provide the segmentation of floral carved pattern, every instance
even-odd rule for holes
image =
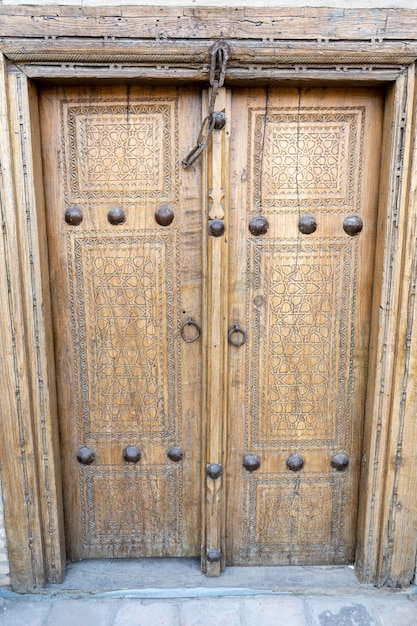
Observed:
[[[250,511],[245,529],[246,559],[254,558],[262,554],[267,558],[269,554],[273,555],[277,550],[287,556],[289,564],[299,556],[307,554],[318,559],[323,555],[332,555],[336,562],[343,557],[343,539],[344,527],[343,520],[345,504],[343,483],[345,477],[337,475],[324,475],[319,473],[313,476],[265,475],[248,479],[246,483],[244,500]]]
[[[253,245],[252,274],[256,276],[252,301],[256,304],[248,310],[248,326],[253,328],[252,356],[248,372],[248,387],[252,392],[246,397],[251,416],[249,447],[286,447],[294,441],[303,441],[311,447],[342,440],[342,424],[349,414],[348,385],[352,377],[351,346],[353,335],[351,327],[354,316],[354,304],[349,287],[355,275],[355,251],[351,244],[333,242],[303,247],[302,251],[297,251],[294,245],[285,245],[281,241]]]
[[[309,484],[296,481],[293,483],[286,484],[277,489],[277,485],[257,485],[257,521],[255,535],[255,542],[259,544],[290,544],[302,538],[302,543],[331,543],[331,517],[328,513],[326,520],[322,512],[330,510],[328,505],[332,500],[331,484]]]
[[[162,128],[159,118],[151,115],[143,119],[136,115],[126,123],[120,115],[107,118],[100,117],[96,119],[81,117],[77,120],[80,135],[85,142],[81,149],[85,159],[80,165],[80,187],[86,191],[104,187],[108,189],[111,184],[115,187],[140,185],[152,189],[162,180],[161,163]]]
[[[65,188],[68,202],[97,202],[105,200],[142,202],[152,200],[160,202],[174,201],[177,193],[178,158],[174,131],[177,127],[176,101],[162,101],[154,100],[137,104],[106,103],[91,105],[78,103],[62,105],[63,135],[67,140],[63,147],[67,162]]]
[[[95,468],[82,473],[85,481],[81,496],[85,497],[83,523],[83,541],[86,546],[110,544],[137,547],[149,547],[156,546],[171,549],[177,540],[177,534],[181,528],[182,512],[178,495],[181,491],[180,467],[165,466],[155,466],[151,468],[131,467],[125,469]]]
[[[265,121],[265,111],[256,109],[250,110],[250,139],[249,152],[251,163],[250,205],[255,210],[263,209],[269,211],[296,208],[315,208],[339,210],[359,211],[360,187],[364,125],[364,109],[360,107],[355,109],[327,110],[302,108],[299,112],[292,109],[271,109]]]
[[[79,350],[76,359],[79,381],[78,396],[81,400],[83,418],[80,427],[87,436],[100,439],[115,439],[141,432],[141,437],[162,438],[169,436],[173,428],[172,419],[176,414],[177,390],[173,332],[175,306],[178,296],[174,279],[172,262],[176,255],[174,237],[171,233],[159,233],[114,237],[77,237],[74,242],[76,298],[71,300],[73,311],[73,339]],[[169,350],[164,354],[164,344]]]

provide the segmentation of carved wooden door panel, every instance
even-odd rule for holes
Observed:
[[[202,181],[199,165],[184,170],[180,162],[192,146],[201,124],[201,90],[185,87],[45,87],[40,102],[56,356],[66,527],[70,558],[142,556],[197,556],[200,550],[203,526],[210,558],[219,553],[226,519],[226,561],[231,564],[285,564],[344,563],[353,561],[372,291],[383,98],[378,90],[329,88],[237,89],[230,93],[223,90],[217,101],[228,119],[225,131],[216,131],[205,161],[208,167]],[[208,279],[203,279],[202,234],[218,209],[227,223],[224,237],[209,237],[208,254]],[[201,517],[201,464],[219,464],[226,453],[223,477],[205,477],[208,513],[204,527]],[[226,318],[230,326],[228,364],[223,357]],[[203,217],[204,196],[220,201]],[[221,278],[227,256],[229,260],[228,293]],[[227,419],[226,451],[222,449],[222,420]],[[212,575],[219,572],[218,560],[206,570]],[[202,380],[202,361],[207,359],[206,380]],[[201,313],[204,287],[207,313]],[[207,326],[198,338],[202,318]]]
[[[45,87],[40,100],[53,310],[66,526],[69,557],[194,556],[200,553],[200,468],[201,340],[195,340],[201,320],[201,217],[200,178],[197,170],[184,173],[180,163],[200,125],[201,105],[197,92],[186,88],[98,87]]]
[[[356,518],[370,320],[382,117],[382,93],[365,89],[279,89],[235,90],[232,99],[231,156],[231,185],[229,323],[247,331],[247,342],[241,347],[229,346],[229,387],[227,484],[227,561],[232,564],[318,564],[350,562],[354,559]],[[243,335],[236,331],[231,340],[240,344]]]

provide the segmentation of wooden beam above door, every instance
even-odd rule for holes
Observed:
[[[278,67],[283,64],[340,66],[345,72],[350,64],[384,67],[395,67],[413,62],[417,55],[417,11],[402,9],[358,10],[323,8],[253,8],[131,7],[23,6],[1,6],[0,11],[0,45],[3,52],[9,59],[20,63],[59,62],[86,63],[145,63],[174,64],[178,68],[191,64],[203,64],[209,61],[207,42],[220,37],[228,40],[233,47],[230,69],[245,67],[246,72],[255,66]]]
[[[143,37],[145,32],[147,38],[200,38],[205,39],[232,36],[238,39],[281,40],[323,39],[340,40],[414,40],[417,26],[417,12],[411,9],[352,9],[315,7],[287,8],[237,7],[229,8],[205,7],[127,6],[103,6],[99,7],[22,5],[18,6],[2,6],[0,16],[0,34],[7,36],[49,36],[53,33],[59,36],[93,36]]]

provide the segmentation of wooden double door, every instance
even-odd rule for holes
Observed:
[[[131,85],[104,86],[47,86],[40,93],[41,130],[55,348],[66,533],[69,558],[188,556],[202,555],[210,563],[247,564],[324,564],[353,562],[354,557],[370,325],[384,95],[379,90],[318,87],[279,87],[221,90],[217,105],[226,112],[226,127],[215,131],[202,159],[186,170],[181,162],[196,141],[205,109],[200,86]]]

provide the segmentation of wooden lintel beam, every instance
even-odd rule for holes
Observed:
[[[59,6],[4,6],[0,7],[0,36],[29,37],[53,37],[66,36],[69,32],[73,36],[141,37],[165,39],[176,38],[232,38],[255,40],[284,39],[374,41],[393,41],[415,40],[417,31],[417,11],[410,9],[354,9],[306,7],[302,8],[263,8],[238,7],[234,8],[113,6],[101,7]]]

